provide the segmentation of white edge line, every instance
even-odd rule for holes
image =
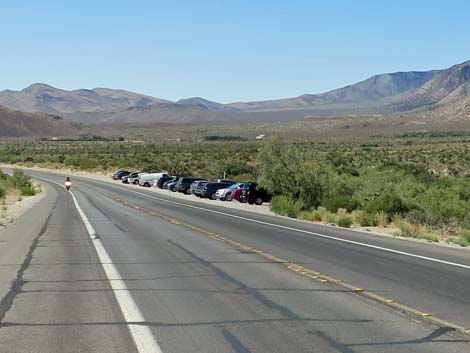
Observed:
[[[100,239],[96,238],[96,232],[80,206],[74,194],[70,191],[75,206],[88,232],[110,284],[128,327],[135,344],[139,353],[162,353],[161,349],[154,337],[149,327],[141,324],[146,321],[134,300],[121,276],[104,247]]]
[[[270,226],[291,231],[298,232],[315,236],[328,239],[342,242],[374,249],[396,254],[411,257],[447,265],[466,269],[470,269],[470,265],[466,265],[415,254],[379,246],[341,238],[304,230],[295,228],[257,220],[210,209],[187,204],[145,194],[125,187],[120,187],[112,184],[82,177],[79,178],[92,181],[98,184],[107,185],[118,189],[123,190],[149,198],[186,207],[222,215],[246,221]]]

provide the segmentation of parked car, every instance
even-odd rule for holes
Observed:
[[[243,202],[247,202],[250,204],[255,204],[260,205],[264,202],[269,202],[272,196],[264,189],[258,187],[256,182],[247,182],[242,189],[242,193],[240,199]]]
[[[155,181],[159,178],[164,174],[166,174],[163,172],[159,172],[161,173],[150,173],[139,177],[139,184],[140,186],[149,187],[153,185]]]
[[[141,177],[146,174],[149,174],[147,173],[141,172],[143,173],[138,173],[137,176],[129,177],[128,178],[128,183],[131,184],[138,185],[139,183],[140,177]]]
[[[171,180],[174,177],[169,175],[165,173],[158,178],[158,179],[154,181],[154,186],[158,188],[163,189],[163,184],[167,181]]]
[[[216,195],[217,190],[229,187],[234,184],[223,182],[208,182],[203,185],[201,189],[201,197],[204,198],[209,198],[215,200],[216,198],[215,193]]]
[[[130,174],[126,175],[121,178],[122,183],[128,184],[130,179],[132,178],[139,177],[137,176],[141,173],[139,172],[131,172]]]
[[[190,185],[195,181],[199,180],[203,180],[203,178],[191,177],[181,177],[177,182],[174,188],[175,188],[175,190],[182,193],[189,194],[190,192]]]
[[[190,193],[196,196],[201,197],[202,192],[202,188],[205,184],[209,182],[210,181],[204,180],[198,180],[194,182],[193,182],[190,187]]]
[[[216,195],[216,199],[223,201],[227,200],[228,195],[232,195],[230,194],[235,190],[239,188],[242,188],[244,184],[242,183],[236,183],[227,188],[217,190]]]
[[[229,201],[236,200],[240,202],[245,202],[241,199],[243,188],[245,187],[246,183],[242,183],[242,186],[236,189],[232,190],[232,192],[227,194],[226,197],[226,201]]]
[[[173,177],[173,178],[164,183],[163,188],[171,191],[175,191],[174,187],[179,179],[181,177]]]
[[[123,170],[118,170],[111,174],[111,178],[115,180],[116,180],[118,174],[124,172]]]
[[[113,172],[112,178],[115,180],[122,180],[120,179],[124,176],[126,176],[132,172],[126,171],[119,171],[114,173]]]

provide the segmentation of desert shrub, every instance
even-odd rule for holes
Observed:
[[[21,196],[32,196],[36,194],[36,191],[34,187],[29,185],[27,186],[23,186],[19,188]]]
[[[30,186],[31,184],[31,180],[30,176],[26,175],[22,170],[16,169],[15,169],[12,176],[9,177],[9,181],[15,188],[20,189],[21,187]]]
[[[318,222],[322,221],[322,214],[318,210],[314,210],[312,211],[304,211],[300,212],[298,218],[304,220]]]
[[[453,219],[459,220],[460,219],[464,219],[467,214],[470,210],[470,208],[467,201],[460,199],[458,194],[449,189],[444,189],[436,187],[431,187],[417,197],[417,204],[420,210],[426,215],[428,220],[432,220],[433,223],[447,223],[452,222]]]
[[[352,224],[352,217],[349,215],[340,215],[339,217],[338,215],[337,222],[338,226],[345,228],[350,228]]]
[[[283,195],[295,200],[300,200],[306,208],[314,208],[320,205],[324,196],[332,193],[337,176],[334,172],[331,165],[326,162],[323,157],[314,151],[292,144],[285,144],[278,140],[274,139],[266,142],[260,150],[257,159],[258,170],[259,176],[258,180],[262,186],[275,195]]]
[[[375,217],[371,214],[366,211],[362,210],[358,210],[360,211],[355,212],[353,216],[354,217],[354,221],[361,226],[365,227],[366,226],[373,226],[377,225],[377,221]]]
[[[311,212],[314,221],[320,221],[318,222],[322,221],[322,215],[318,210],[314,210],[313,212],[312,210],[312,214]]]
[[[451,243],[452,242],[459,245],[463,247],[466,247],[470,245],[470,242],[462,236],[458,237],[453,239],[451,239]]]
[[[1,182],[0,185],[0,198],[3,198],[4,197],[6,192],[5,187]]]
[[[293,200],[286,196],[274,196],[271,201],[271,210],[277,214],[286,216],[290,217],[294,217],[298,216],[304,207],[302,200]]]
[[[371,213],[380,212],[384,212],[388,214],[405,212],[407,209],[403,201],[398,194],[393,192],[389,193],[380,194],[380,195],[369,202],[366,207],[367,211]]]
[[[398,228],[399,226],[399,231],[398,235],[406,237],[410,237],[415,238],[421,237],[424,235],[423,230],[421,225],[410,223],[404,220],[403,220],[399,223]]]
[[[388,215],[384,211],[380,211],[376,213],[374,218],[377,226],[384,227],[388,224]]]
[[[331,223],[337,223],[338,216],[334,213],[332,213],[328,211],[326,211],[323,215],[322,217],[324,222]]]
[[[467,230],[463,232],[461,236],[462,240],[467,242],[468,245],[470,245],[470,230]]]
[[[342,195],[335,195],[335,196],[327,198],[323,200],[322,205],[327,208],[330,212],[337,212],[337,210],[341,208],[346,210],[350,212],[357,208],[359,205],[358,201],[350,196]]]

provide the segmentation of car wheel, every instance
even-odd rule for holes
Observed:
[[[150,187],[150,184],[147,182],[145,182],[143,186],[146,187]]]
[[[133,184],[135,185],[139,184],[139,181],[138,180],[134,180]]]
[[[212,200],[216,200],[216,198],[215,191],[213,194],[212,192],[209,196],[210,199]]]
[[[228,193],[225,198],[226,201],[232,201],[232,197],[231,193]]]
[[[171,186],[170,191],[175,192],[176,191],[174,187],[172,187]]]
[[[191,193],[191,191],[189,188],[184,191],[184,193],[188,195],[192,194]]]
[[[262,205],[263,201],[264,200],[260,197],[259,197],[255,199],[255,204],[258,205]]]

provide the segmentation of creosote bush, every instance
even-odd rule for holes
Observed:
[[[271,207],[272,211],[280,215],[291,217],[297,217],[301,212],[304,207],[303,203],[299,200],[295,201],[290,198],[286,196],[275,196],[271,201]]]
[[[349,215],[339,215],[337,219],[337,225],[344,228],[350,228],[352,224],[352,217]]]

